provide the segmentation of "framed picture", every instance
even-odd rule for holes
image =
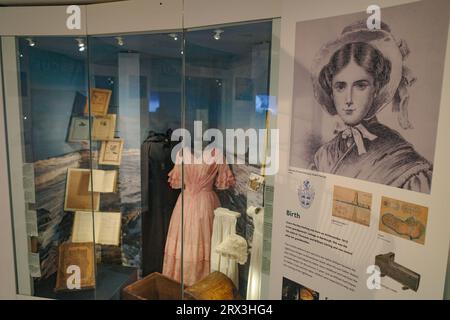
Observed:
[[[123,139],[113,139],[109,140],[103,141],[101,146],[99,158],[99,164],[106,165],[115,165],[119,166],[121,162],[122,153],[123,149],[124,141]]]
[[[72,117],[70,128],[67,141],[70,142],[77,142],[88,141],[89,139],[89,119],[86,117]]]
[[[96,116],[93,121],[92,134],[92,140],[109,140],[113,139],[115,134],[116,120],[116,114],[109,114],[105,116]]]
[[[108,89],[91,88],[90,93],[90,99],[91,115],[97,116],[103,116],[107,114],[112,91]],[[85,115],[89,115],[89,100],[87,100],[84,111]]]
[[[100,203],[100,193],[94,192],[89,192],[89,184],[90,180],[91,170],[87,169],[69,168],[67,173],[66,188],[64,208],[65,211],[90,211],[94,209],[95,211],[99,211]]]

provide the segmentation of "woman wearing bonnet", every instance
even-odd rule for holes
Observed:
[[[321,146],[315,153],[312,169],[320,171],[374,182],[420,192],[429,193],[431,188],[432,166],[429,162],[415,151],[413,146],[409,143],[397,132],[378,122],[376,115],[387,105],[392,104],[393,112],[397,113],[400,126],[404,129],[412,128],[408,118],[408,87],[414,83],[411,73],[403,64],[409,52],[404,41],[397,42],[392,35],[388,26],[382,22],[381,29],[368,30],[365,21],[360,21],[346,27],[337,41],[326,44],[319,52],[313,64],[312,78],[315,97],[326,112],[341,119],[343,127],[336,131],[336,136],[330,141]]]

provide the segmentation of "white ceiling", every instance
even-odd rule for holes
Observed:
[[[28,6],[35,5],[33,6],[44,5],[65,5],[78,4],[101,3],[108,2],[123,1],[121,0],[46,0],[48,1],[42,0],[0,0],[0,6]]]

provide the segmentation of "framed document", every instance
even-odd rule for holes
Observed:
[[[89,192],[89,181],[90,183],[91,170],[87,169],[69,168],[67,173],[66,188],[64,208],[65,211],[90,211],[94,209],[95,211],[99,211],[100,203],[100,193],[94,192]]]
[[[94,266],[95,262],[94,247],[94,242],[87,242],[83,243],[64,243],[59,246],[58,253],[59,251],[58,262],[57,279],[55,289],[55,291],[67,291],[74,290],[91,289],[95,288],[95,270]]]
[[[113,139],[109,140],[103,141],[101,146],[99,158],[99,164],[106,165],[115,165],[119,166],[121,162],[122,153],[123,149],[124,141],[123,139]]]
[[[103,116],[107,114],[112,91],[107,89],[91,88],[90,93],[90,99],[91,115],[97,116]],[[89,100],[87,100],[84,111],[85,115],[89,115]]]
[[[109,140],[114,138],[116,123],[116,114],[109,114],[105,116],[96,116],[93,121],[92,140]]]
[[[89,119],[86,117],[72,117],[69,133],[67,141],[69,142],[73,142],[88,141],[89,139]]]

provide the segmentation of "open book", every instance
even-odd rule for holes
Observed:
[[[92,191],[92,187],[94,192],[111,193],[116,192],[117,180],[117,170],[107,170],[109,171],[101,170],[92,170],[93,181],[89,183],[89,191]]]
[[[93,242],[93,238],[94,226],[95,228],[95,243],[106,245],[119,245],[120,241],[121,221],[121,212],[94,212],[96,213],[89,212],[77,211],[75,215],[72,234],[72,243]]]
[[[100,193],[96,192],[90,192],[90,178],[91,174],[89,169],[72,168],[68,168],[66,187],[64,209],[66,211],[86,211],[94,209],[94,210],[98,211],[100,206]]]

